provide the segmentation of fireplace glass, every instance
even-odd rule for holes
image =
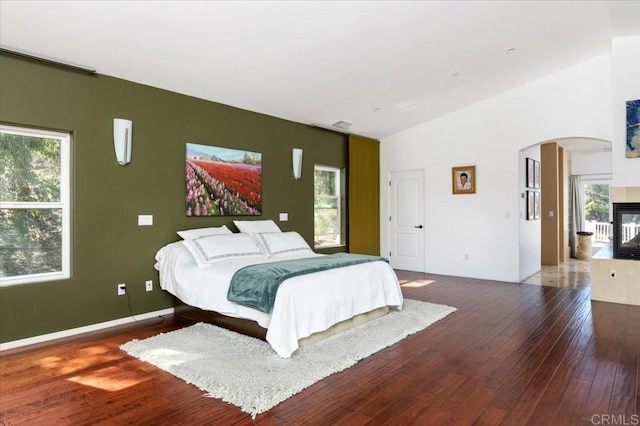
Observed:
[[[614,219],[613,226],[614,258],[621,259],[628,259],[640,261],[640,203],[613,203],[613,213]]]

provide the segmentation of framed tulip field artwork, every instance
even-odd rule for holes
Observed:
[[[261,153],[218,147],[196,144],[187,142],[185,163],[186,169],[186,197],[185,212],[187,216],[261,216],[262,206],[261,192],[262,188],[262,176]]]

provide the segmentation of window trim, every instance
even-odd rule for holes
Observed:
[[[70,180],[71,152],[71,134],[64,132],[12,126],[0,124],[0,132],[26,136],[56,139],[60,141],[60,201],[54,202],[0,202],[0,208],[19,209],[30,209],[34,208],[49,209],[62,209],[61,252],[61,260],[62,266],[61,271],[39,273],[8,277],[1,277],[0,282],[0,287],[6,287],[16,285],[37,283],[71,278],[71,207],[70,196],[71,184]]]
[[[338,167],[319,165],[315,164],[314,167],[314,180],[316,171],[326,171],[335,173],[335,181],[336,194],[331,196],[322,195],[318,196],[314,191],[314,203],[315,205],[315,199],[319,197],[336,200],[337,210],[337,234],[339,243],[321,244],[315,244],[315,236],[332,235],[335,233],[321,234],[316,234],[315,229],[315,219],[314,222],[314,248],[319,249],[344,246],[342,227],[342,195],[341,191],[342,181],[342,170]],[[314,205],[314,218],[316,209]]]

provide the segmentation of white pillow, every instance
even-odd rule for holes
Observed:
[[[206,266],[215,263],[228,262],[241,259],[246,259],[252,257],[263,257],[261,251],[251,237],[247,234],[232,234],[210,235],[188,240],[183,240],[182,242],[192,255],[199,266]]]
[[[293,254],[309,253],[313,253],[313,251],[302,237],[295,231],[289,232],[265,233],[254,234],[254,236],[258,241],[266,256],[271,256],[275,257],[286,256]]]
[[[273,220],[260,220],[246,221],[234,220],[234,224],[236,225],[240,232],[245,233],[263,233],[267,232],[272,233],[277,232],[281,232],[281,230],[278,226]]]
[[[184,239],[188,240],[210,235],[230,234],[233,232],[225,225],[219,227],[213,227],[193,229],[187,230],[177,231],[177,234]]]

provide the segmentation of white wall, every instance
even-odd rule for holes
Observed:
[[[613,120],[614,118],[612,151],[613,157],[613,173],[612,186],[620,187],[627,186],[640,186],[640,158],[626,158],[626,101],[640,99],[640,36],[615,38],[612,41],[612,55],[613,105]]]
[[[532,158],[540,162],[541,157],[539,144],[532,147],[524,149],[519,153],[519,191],[520,195],[519,200],[519,280],[523,280],[537,272],[541,269],[541,220],[526,220],[527,215],[526,184],[526,168],[525,164],[526,158]]]
[[[611,100],[609,55],[603,55],[508,92],[383,139],[381,143],[381,218],[388,218],[388,175],[391,170],[425,169],[425,268],[428,272],[517,282],[519,278],[520,260],[519,227],[521,218],[520,193],[521,172],[519,150],[536,144],[562,137],[590,137],[611,140]],[[451,195],[451,166],[476,165],[477,179],[477,193],[473,195]],[[381,253],[389,252],[388,221],[381,220]],[[464,253],[470,254],[469,260],[464,260]]]
[[[574,175],[596,175],[603,179],[612,174],[613,165],[612,160],[612,152],[587,152],[583,153],[572,153],[571,158],[571,168],[570,173]]]

